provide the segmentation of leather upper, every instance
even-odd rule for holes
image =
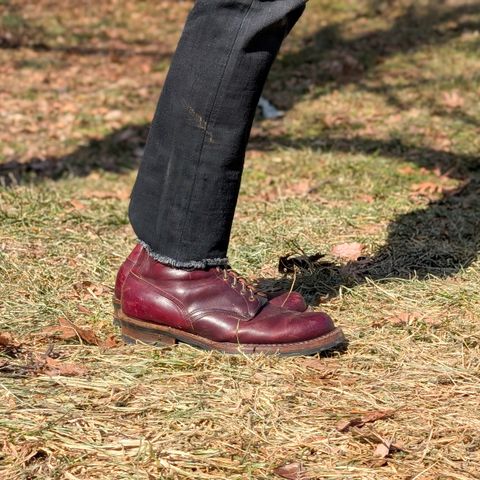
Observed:
[[[264,297],[252,292],[237,278],[220,268],[188,271],[169,267],[154,260],[142,249],[135,264],[123,283],[121,294],[122,310],[127,316],[141,320],[175,328],[207,338],[213,341],[258,344],[292,343],[312,339],[326,334],[335,328],[331,319],[324,313],[311,312],[305,313],[291,311],[272,304]]]
[[[123,263],[118,270],[115,283],[114,294],[116,299],[120,300],[121,296],[122,286],[127,276],[134,265],[143,249],[141,245],[137,244]],[[307,311],[307,306],[303,297],[299,292],[291,291],[276,296],[269,300],[271,304],[291,310],[302,312]]]
[[[116,278],[114,291],[114,295],[116,299],[121,299],[121,291],[123,283],[135,263],[143,248],[140,244],[137,244],[118,270]]]

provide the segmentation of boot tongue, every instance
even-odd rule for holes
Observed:
[[[254,295],[255,300],[253,301],[248,301],[248,306],[247,308],[248,316],[246,316],[246,320],[252,320],[265,306],[268,302],[267,298],[261,295],[257,294]]]
[[[242,296],[245,301],[246,309],[241,314],[245,319],[247,321],[253,319],[268,302],[268,298],[257,292],[247,283],[245,279],[229,267],[223,268],[216,268],[217,272],[230,282],[237,294]],[[246,295],[242,294],[238,289],[242,289],[243,288]]]

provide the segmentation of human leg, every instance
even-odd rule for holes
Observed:
[[[132,196],[130,211],[131,223],[138,237],[155,258],[172,266],[192,268],[227,264],[227,247],[242,174],[245,150],[258,101],[272,63],[283,40],[303,12],[306,0],[197,0],[187,22],[169,71],[157,108]]]

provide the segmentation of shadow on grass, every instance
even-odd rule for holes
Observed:
[[[344,265],[337,265],[319,260],[298,270],[295,280],[295,289],[305,295],[309,304],[316,304],[322,296],[335,297],[342,287],[353,287],[371,280],[406,279],[416,278],[423,280],[433,277],[447,277],[452,276],[471,265],[477,258],[480,252],[480,156],[453,153],[407,144],[399,140],[386,141],[363,137],[343,138],[325,136],[309,139],[291,140],[287,138],[277,139],[275,145],[296,149],[309,148],[313,150],[319,149],[323,152],[343,152],[353,154],[373,154],[395,160],[412,162],[423,168],[439,171],[442,175],[462,181],[461,186],[418,210],[400,215],[390,223],[386,242],[375,254]],[[292,282],[291,277],[259,279],[258,284],[262,289],[272,292],[289,290]],[[257,142],[268,150],[267,139],[257,138]]]
[[[343,87],[353,82],[358,88],[384,96],[386,102],[396,107],[407,107],[395,92],[399,89],[408,88],[408,85],[397,86],[383,83],[380,79],[375,79],[375,86],[363,83],[372,71],[390,58],[399,54],[412,53],[427,46],[442,46],[468,32],[477,32],[480,28],[480,3],[476,2],[453,5],[445,0],[434,0],[425,5],[414,2],[395,18],[391,27],[387,29],[381,28],[348,38],[341,32],[346,25],[340,23],[327,25],[313,34],[302,39],[304,45],[301,49],[281,56],[273,66],[270,85],[272,97],[282,110],[288,110],[306,94],[314,98],[320,96],[324,91]],[[370,7],[357,16],[357,21],[383,15],[390,3],[393,8],[396,1],[372,0]],[[423,83],[434,84],[436,80],[416,78],[414,84]],[[476,40],[471,44],[472,52],[476,53],[480,47],[480,41]],[[345,23],[352,23],[351,18]],[[447,115],[452,112],[441,112]]]
[[[95,170],[102,170],[120,173],[137,168],[142,154],[148,132],[149,125],[129,125],[101,139],[92,139],[87,144],[64,156],[34,157],[25,162],[13,159],[6,163],[0,164],[0,185],[7,186],[13,186],[26,183],[38,183],[45,179],[51,179],[58,180],[67,176],[86,176]]]
[[[426,280],[432,277],[446,277],[453,276],[469,266],[477,259],[480,249],[480,174],[471,177],[456,193],[445,196],[421,209],[397,216],[388,226],[388,235],[384,244],[373,256],[361,258],[345,265],[337,265],[327,262],[317,261],[296,273],[294,289],[303,293],[310,304],[318,304],[322,297],[335,297],[343,286],[350,288],[371,281],[386,281],[393,279],[417,279]],[[258,283],[261,288],[271,292],[286,291],[291,287],[292,279],[285,277],[274,279],[260,279]]]

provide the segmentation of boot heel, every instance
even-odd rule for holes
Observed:
[[[139,326],[134,326],[120,319],[119,324],[121,328],[121,333],[123,341],[128,344],[144,343],[145,344],[163,346],[169,346],[174,345],[178,342],[174,337],[158,332],[152,329],[137,327]]]
[[[112,301],[113,305],[113,317],[112,324],[115,326],[120,326],[119,315],[121,311],[121,304],[119,300],[114,297]]]

